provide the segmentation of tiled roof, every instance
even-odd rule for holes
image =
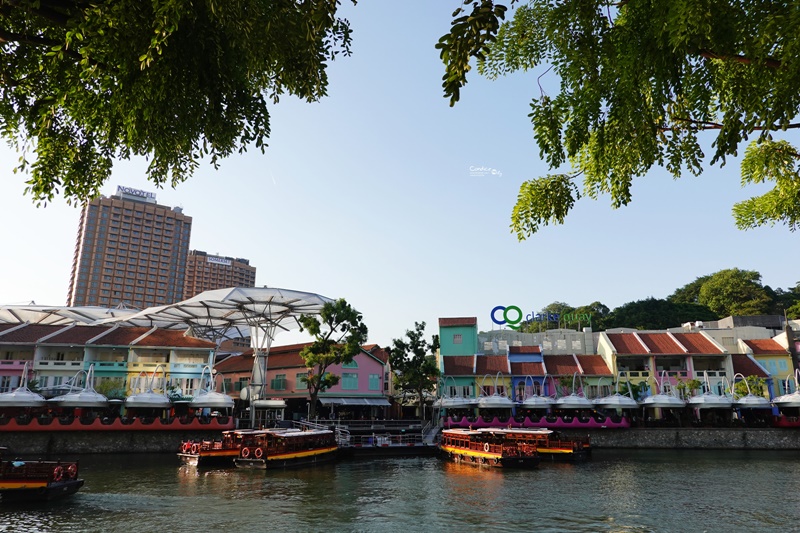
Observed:
[[[750,359],[747,355],[741,354],[731,354],[734,373],[740,373],[745,376],[755,375],[756,376],[765,378],[770,376],[761,367]]]
[[[93,345],[108,346],[128,346],[135,340],[150,331],[151,328],[143,327],[119,327],[99,338]]]
[[[511,371],[514,376],[544,376],[544,368],[541,362],[511,362]]]
[[[476,366],[475,375],[478,376],[488,374],[494,375],[499,372],[505,374],[509,373],[508,359],[506,355],[478,355],[476,358]]]
[[[509,353],[514,354],[538,354],[542,352],[540,346],[509,346]]]
[[[477,317],[456,317],[452,318],[439,318],[439,327],[458,326],[468,326],[477,325]]]
[[[184,331],[176,330],[158,329],[149,334],[137,343],[137,346],[146,347],[162,347],[191,348],[212,349],[216,348],[216,343],[206,340],[186,335]],[[102,342],[102,338],[97,341]]]
[[[444,368],[444,375],[474,375],[473,367],[475,356],[443,356]]]
[[[633,333],[608,333],[607,336],[616,350],[617,354],[622,355],[627,355],[648,354],[645,348]]]
[[[23,327],[13,331],[8,331],[0,337],[0,344],[36,344],[38,340],[42,338],[64,329],[67,326],[61,325],[52,325],[28,324]]]
[[[571,375],[579,371],[579,369],[572,355],[549,355],[545,354],[543,357],[545,367],[548,373],[552,375]]]
[[[19,324],[0,324],[0,334],[2,334],[2,332],[15,327],[19,326]]]
[[[375,347],[368,349],[365,346],[364,349],[369,352],[372,356],[376,358],[385,364],[388,364],[389,360],[389,354],[387,350],[376,345],[373,346]]]
[[[752,340],[744,340],[743,342],[752,349],[754,355],[788,355],[789,352],[776,341],[772,339],[754,339]]]
[[[251,351],[250,355],[233,355],[216,364],[215,366],[215,370],[220,373],[229,373],[248,372],[252,370],[253,366],[253,357]]]
[[[47,339],[43,344],[78,345],[83,345],[89,340],[100,335],[104,332],[109,331],[110,327],[100,326],[75,326],[57,334]]]
[[[667,355],[684,354],[686,353],[673,339],[668,333],[639,333],[638,336],[650,351],[653,355]]]
[[[716,345],[701,333],[674,333],[675,338],[687,349],[689,354],[719,354],[723,353]]]
[[[603,356],[591,354],[593,355],[577,355],[578,360],[583,371],[584,375],[610,376],[611,372],[602,357]]]

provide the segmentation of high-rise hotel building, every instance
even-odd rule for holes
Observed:
[[[256,268],[250,265],[248,259],[221,256],[209,254],[203,251],[191,250],[188,256],[184,289],[184,297],[188,299],[199,293],[209,290],[232,287],[255,287]]]
[[[120,304],[141,308],[172,303],[184,299],[184,282],[191,230],[192,218],[183,214],[180,207],[171,208],[157,203],[154,193],[118,186],[116,195],[96,199],[84,205],[81,215],[73,263],[67,305],[72,306],[96,305],[114,307]]]

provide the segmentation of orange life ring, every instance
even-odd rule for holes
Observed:
[[[195,442],[191,447],[191,453],[193,454],[197,454],[199,450],[199,448],[197,444]]]
[[[182,451],[183,453],[187,453],[190,451],[191,445],[189,442],[184,442],[182,446]]]
[[[488,453],[490,449],[490,446],[488,442],[484,444],[484,451]]]
[[[74,479],[77,475],[77,465],[73,463],[74,464],[70,464],[67,468],[67,472],[68,476],[70,479]]]
[[[254,455],[256,459],[261,459],[263,455],[263,452],[262,448],[258,447],[260,448],[256,448],[254,452]]]
[[[62,480],[63,476],[63,467],[59,465],[54,468],[53,475],[53,481],[57,482]]]
[[[242,458],[248,458],[250,455],[250,449],[246,447],[243,447],[241,453]]]

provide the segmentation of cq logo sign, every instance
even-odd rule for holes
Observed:
[[[494,323],[500,325],[508,325],[508,327],[514,330],[518,330],[520,326],[516,326],[523,320],[523,313],[518,306],[496,306],[491,312],[491,318]],[[498,320],[498,315],[502,310],[502,320]]]

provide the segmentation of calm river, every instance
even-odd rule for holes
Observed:
[[[0,507],[0,531],[166,533],[247,532],[430,531],[481,532],[570,531],[593,532],[683,532],[800,531],[800,454],[796,452],[612,451],[596,450],[592,460],[579,464],[544,464],[532,471],[492,470],[441,462],[434,457],[350,460],[314,469],[272,472],[182,467],[173,456],[83,457],[80,466],[87,485],[72,498],[49,504]]]

